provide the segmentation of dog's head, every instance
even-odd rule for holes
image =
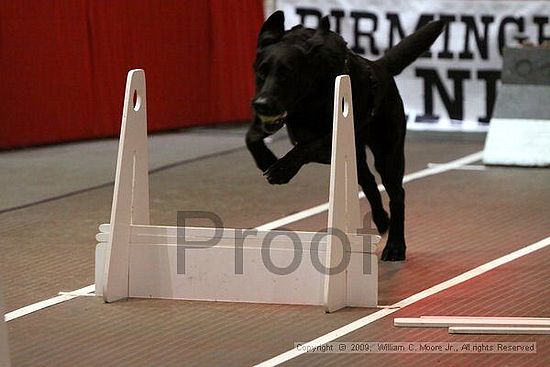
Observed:
[[[317,29],[313,29],[296,26],[289,31],[284,30],[284,13],[278,10],[268,18],[263,25],[259,34],[256,59],[254,65],[256,80],[256,94],[252,102],[256,115],[260,119],[263,129],[269,133],[275,132],[283,126],[287,115],[293,111],[304,97],[319,85],[319,79],[333,78],[329,82],[333,83],[335,76],[342,72],[346,56],[346,44],[340,36],[330,30],[329,17],[323,17]]]

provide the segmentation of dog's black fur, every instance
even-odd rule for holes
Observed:
[[[404,204],[405,194],[402,184],[404,172],[404,148],[406,121],[402,101],[393,78],[429,48],[442,31],[445,24],[439,21],[429,23],[391,49],[379,60],[372,62],[355,54],[347,48],[345,41],[337,34],[329,30],[330,26],[328,18],[324,17],[316,30],[297,26],[288,31],[284,31],[284,14],[280,10],[269,17],[263,25],[258,38],[257,54],[254,66],[256,77],[256,95],[253,101],[255,118],[246,136],[247,146],[254,158],[257,165],[271,184],[284,184],[289,182],[304,164],[312,162],[330,164],[331,151],[334,80],[338,75],[349,74],[352,82],[358,180],[371,206],[373,220],[379,232],[384,233],[389,229],[388,241],[380,258],[385,261],[399,261],[405,259],[406,246],[404,235]],[[262,140],[285,125],[294,147],[279,160],[266,146]],[[384,209],[376,181],[367,164],[365,146],[369,147],[374,156],[376,169],[379,173],[390,198],[390,218]]]

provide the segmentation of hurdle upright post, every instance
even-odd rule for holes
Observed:
[[[129,258],[130,229],[132,224],[148,225],[150,220],[149,215],[148,149],[147,138],[146,84],[144,71],[136,68],[128,73],[126,85],[121,130],[116,169],[113,199],[111,213],[109,239],[110,246],[106,248],[103,297],[106,302],[111,302],[128,297]]]
[[[342,270],[337,268],[344,256],[344,246],[329,232],[334,229],[345,234],[356,234],[361,225],[358,192],[354,127],[351,83],[349,75],[343,75],[336,78],[335,83],[331,164],[328,219],[329,236],[326,255],[326,264],[329,269]],[[347,269],[333,274],[325,274],[325,307],[327,312],[331,312],[347,306],[348,300]]]

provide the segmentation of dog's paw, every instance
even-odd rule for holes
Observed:
[[[382,210],[381,212],[374,214],[373,212],[372,217],[372,219],[378,230],[379,234],[383,234],[387,232],[389,228],[390,222],[389,216],[385,210]]]
[[[301,167],[301,163],[297,161],[290,159],[285,156],[269,167],[264,173],[264,175],[267,179],[270,184],[285,184],[289,182],[298,172]]]
[[[277,162],[277,157],[273,154],[270,152],[268,152],[272,154],[266,154],[257,159],[257,166],[265,173],[271,166]]]
[[[388,242],[385,247],[382,253],[381,258],[382,261],[404,261],[406,258],[406,246],[403,244],[399,244],[392,242]]]

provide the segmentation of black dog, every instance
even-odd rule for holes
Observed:
[[[404,201],[405,195],[402,183],[404,172],[404,146],[406,122],[402,101],[393,78],[429,48],[442,31],[445,24],[439,21],[429,23],[391,49],[379,60],[372,62],[357,55],[348,49],[344,40],[337,34],[331,31],[328,17],[323,17],[317,30],[296,26],[285,33],[284,24],[284,14],[279,11],[271,15],[264,23],[259,34],[256,60],[254,66],[256,77],[256,95],[252,103],[255,111],[255,118],[246,136],[246,143],[255,160],[256,164],[271,184],[284,184],[289,182],[304,164],[311,162],[330,164],[331,151],[334,80],[338,75],[349,74],[352,82],[358,180],[371,206],[373,220],[379,232],[384,233],[389,229],[388,241],[380,258],[385,261],[399,261],[405,259],[406,246],[404,236]],[[294,147],[279,160],[266,146],[262,140],[277,131],[285,124]],[[380,174],[390,199],[391,220],[384,209],[376,181],[367,164],[365,146],[369,147],[374,156],[376,169]]]

